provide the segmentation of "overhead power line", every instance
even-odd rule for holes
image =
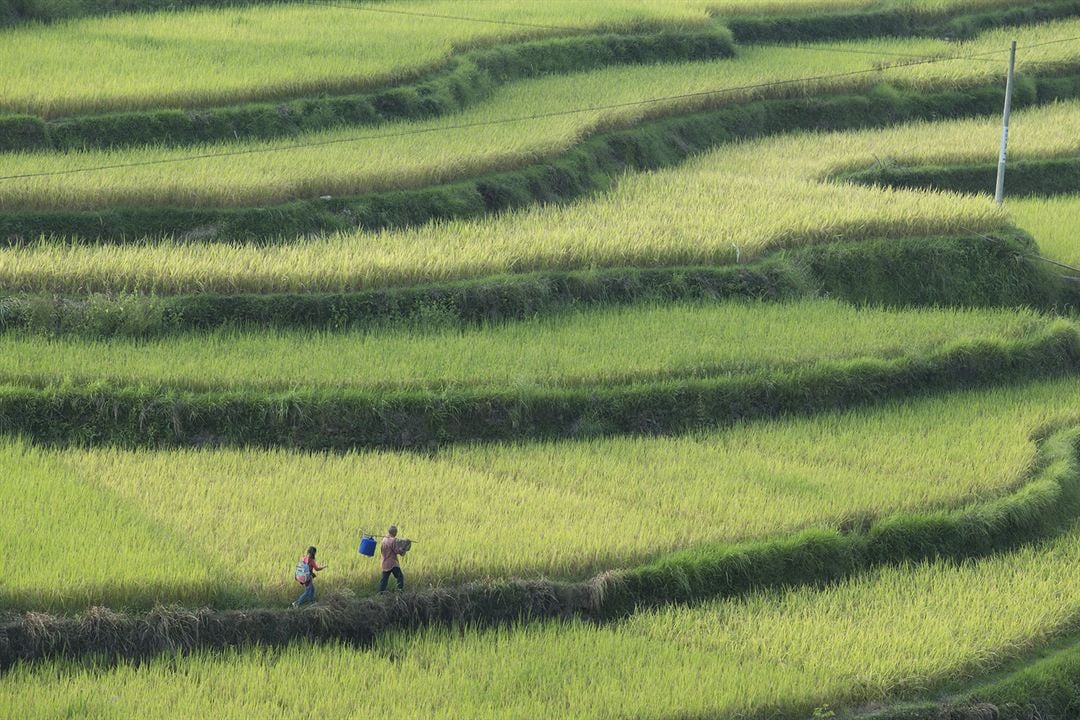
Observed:
[[[325,2],[318,0],[309,0],[303,4],[356,11],[431,19],[450,20],[541,29],[549,29],[573,32],[587,32],[591,28],[580,26],[567,26],[488,18],[411,11],[366,5]],[[865,51],[855,49],[801,45],[778,45],[785,48],[813,50],[824,50],[883,56],[925,58],[925,55],[889,51],[885,52]],[[1080,38],[1068,38],[1029,45],[1022,49],[1026,49],[1075,40]]]
[[[1037,254],[1028,254],[1024,256],[1044,261],[1050,264],[1073,271],[1080,274],[1080,268]]]
[[[449,20],[530,28],[557,30],[578,33],[590,32],[598,29],[581,26],[565,26],[506,20],[419,12],[384,8],[366,5],[345,4],[310,0],[304,4],[310,5],[365,12],[431,19]],[[900,57],[924,59],[928,55],[893,51],[875,51],[846,48],[792,44],[777,46],[786,49],[814,51],[824,51],[849,54],[872,55],[878,57]]]
[[[406,130],[389,133],[373,134],[276,146],[207,153],[168,158],[93,166],[52,171],[34,172],[0,176],[0,181],[67,175],[90,172],[189,162],[201,160],[243,156],[358,142],[380,140],[506,124],[632,107],[637,107],[665,102],[720,96],[720,95],[872,74],[911,67],[963,60],[977,59],[1000,54],[1002,49],[963,56],[932,57],[873,68],[830,74],[810,76],[630,101],[464,123]],[[1080,36],[1047,42],[1021,48],[1026,49],[1062,42],[1080,41]]]
[[[1076,272],[1080,275],[1080,267],[1076,267],[1057,260],[1052,259],[1038,253],[1026,252],[1019,255],[1023,257],[1038,260],[1066,269]],[[988,235],[961,225],[961,229],[982,239],[991,242],[1000,242],[1000,239]]]
[[[1021,49],[1026,50],[1051,45],[1075,41],[1080,40],[1080,36],[1075,36],[1077,37],[1063,38],[1026,45],[1018,48],[1019,51]]]
[[[812,45],[769,45],[768,48],[790,50],[799,50],[815,52],[850,54],[872,56],[880,58],[901,58],[924,59],[936,58],[949,59],[962,59],[979,60],[985,62],[998,62],[995,58],[989,57],[942,55],[935,56],[931,55],[914,53],[906,53],[894,51],[885,51],[863,50],[852,48]],[[985,55],[1001,54],[1009,50],[992,51]]]
[[[365,12],[429,19],[449,20],[521,27],[536,29],[546,29],[579,32],[587,30],[588,28],[524,22],[499,19],[492,19],[453,15],[400,10],[362,5],[351,5],[310,0],[302,4]]]

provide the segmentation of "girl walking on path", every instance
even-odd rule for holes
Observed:
[[[319,566],[316,562],[316,548],[312,546],[308,548],[307,553],[301,560],[296,569],[296,579],[305,589],[299,598],[291,604],[295,608],[306,602],[315,600],[315,591],[314,580],[316,576],[316,571],[321,571],[328,566]]]

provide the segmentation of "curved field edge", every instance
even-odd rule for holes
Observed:
[[[570,389],[553,388],[488,392],[471,390],[370,392],[358,391],[296,391],[285,393],[258,391],[189,392],[167,387],[89,385],[34,387],[15,385],[0,387],[0,431],[45,444],[105,444],[132,447],[213,446],[282,447],[310,450],[394,449],[431,449],[453,443],[558,439],[621,435],[669,435],[745,420],[812,413],[936,391],[981,387],[1074,373],[1080,368],[1080,334],[1075,325],[1062,319],[1032,339],[962,342],[922,357],[825,363],[811,370],[778,371],[731,378],[672,381],[623,386],[596,385]]]
[[[997,170],[997,164],[982,164],[955,166],[906,166],[886,164],[875,168],[843,175],[839,179],[866,185],[905,189],[924,189],[988,195],[993,193]],[[1070,195],[1080,192],[1080,156],[1039,160],[1023,160],[1007,164],[1006,172],[1006,196],[1013,197]]]
[[[98,0],[66,0],[59,2],[43,2],[32,0],[0,0],[0,28],[28,23],[43,23],[79,17],[91,17],[119,13],[150,12],[162,10],[214,7],[233,7],[247,5],[270,4],[281,0],[111,0],[105,3]]]
[[[983,683],[963,694],[951,704],[953,713],[966,712],[969,720],[975,720],[977,711],[985,712],[991,707],[997,711],[999,720],[1045,720],[1074,717],[1080,712],[1080,638],[1076,638],[1072,644],[1057,650],[1021,669],[994,681]],[[961,713],[956,720],[966,720]]]
[[[919,12],[911,9],[889,8],[842,12],[806,14],[799,16],[770,16],[735,18],[725,21],[738,43],[792,43],[813,40],[841,40],[889,37],[933,36],[954,39],[967,39],[988,28],[1018,26],[1080,15],[1080,3],[1075,0],[1025,3],[1023,7],[954,8],[928,12]]]
[[[1052,324],[1054,316],[1029,309],[915,308],[900,310],[855,305],[828,298],[809,298],[775,303],[744,301],[652,303],[628,307],[597,308],[495,324],[386,328],[329,332],[230,329],[149,339],[113,337],[106,341],[15,333],[5,336],[5,353],[0,356],[0,383],[38,387],[61,385],[147,386],[197,392],[251,389],[269,391],[353,389],[368,392],[415,390],[428,393],[451,388],[498,391],[531,386],[562,389],[636,386],[680,380],[759,376],[768,371],[805,371],[822,363],[919,355],[970,340],[1030,337]]]
[[[805,26],[800,24],[814,8],[803,13],[791,15],[773,10],[764,17],[750,17],[745,26],[748,37],[753,31],[759,36],[770,34],[781,40],[795,30],[806,33],[807,29],[839,33],[860,31],[853,18],[880,28],[886,23],[883,33],[911,32],[918,28],[925,31],[946,20],[949,24],[943,31],[952,31],[957,37],[974,22],[991,22],[983,18],[1001,16],[1016,17],[1018,10],[1008,7],[1005,1],[994,2],[983,2],[970,9],[956,3],[936,12],[914,9],[841,10],[827,2],[822,3],[822,12],[836,17],[832,23],[823,26],[820,22]],[[282,0],[113,0],[106,2],[91,0],[55,0],[44,2],[40,0],[0,0],[0,28],[16,26],[27,23],[46,23],[75,18],[105,16],[122,13],[144,13],[205,8],[234,7],[276,3]],[[1050,1],[1032,3],[1031,12],[1044,12],[1069,5],[1068,0],[1056,2]],[[716,11],[722,15],[722,6]]]
[[[1030,234],[1039,238],[1038,243],[1042,255],[1066,266],[1058,269],[1066,275],[1074,277],[1073,283],[1080,283],[1080,269],[1080,244],[1077,240],[1077,230],[1080,226],[1080,193],[1047,197],[1013,198],[1008,203],[1008,211],[1018,225],[1025,227]]]
[[[469,51],[446,59],[444,66],[418,79],[362,94],[303,97],[277,102],[256,102],[207,108],[104,113],[49,120],[29,115],[0,115],[0,151],[133,146],[152,143],[185,145],[224,140],[284,137],[345,125],[370,125],[393,120],[429,118],[461,110],[488,96],[496,85],[544,74],[574,72],[617,64],[717,58],[735,54],[730,32],[718,25],[708,32],[673,33],[660,28],[652,34],[609,34],[560,37],[528,42],[513,42],[490,49]],[[931,14],[907,10],[865,11],[853,13],[827,12],[810,17],[751,18],[727,21],[740,42],[815,41],[858,38],[931,36],[969,38],[983,30],[1080,16],[1080,0],[1036,3],[1030,7],[983,10],[958,8]]]
[[[527,42],[511,41],[492,50],[468,51],[446,58],[438,68],[408,82],[391,84],[374,92],[307,97],[204,108],[103,113],[49,120],[29,115],[0,115],[0,151],[128,146],[149,143],[185,145],[206,141],[281,137],[343,125],[365,125],[391,120],[426,118],[460,110],[486,96],[494,85],[539,74],[578,71],[616,63],[724,57],[733,53],[730,31],[718,24],[708,33],[668,33],[662,24],[650,35],[565,36]],[[810,16],[747,18],[727,21],[741,42],[813,41],[881,37],[935,36],[958,39],[971,37],[983,30],[1056,20],[1080,15],[1079,0],[1036,3],[1028,8],[950,8],[932,12],[904,9],[845,12],[832,9]],[[600,29],[581,27],[581,33],[600,33]]]
[[[1074,718],[1080,710],[1080,637],[1073,636],[1034,656],[1024,658],[990,677],[953,692],[945,693],[940,699],[898,704],[888,708],[842,716],[857,720],[990,720],[1049,720]]]
[[[0,623],[0,669],[6,670],[18,664],[52,658],[93,656],[127,660],[194,650],[310,642],[342,641],[364,645],[388,630],[410,630],[432,625],[489,626],[527,623],[546,619],[580,617],[600,622],[618,620],[644,608],[735,596],[765,589],[831,583],[884,564],[935,559],[976,558],[1052,537],[1073,524],[1080,507],[1080,429],[1072,428],[1047,432],[1040,447],[1038,467],[1031,481],[1010,495],[962,510],[893,515],[851,532],[816,530],[781,539],[741,544],[719,543],[681,552],[634,569],[603,573],[581,583],[563,583],[544,580],[487,582],[358,600],[344,594],[307,610],[267,609],[217,611],[207,608],[158,607],[145,613],[126,614],[95,607],[75,616],[27,613],[10,616]]]
[[[433,221],[476,217],[541,203],[566,202],[610,188],[622,174],[674,166],[697,154],[731,142],[801,130],[836,131],[875,128],[917,120],[973,117],[1000,113],[1003,89],[995,84],[938,91],[908,90],[884,83],[864,93],[824,93],[815,97],[764,100],[646,121],[630,129],[610,131],[588,137],[568,151],[519,168],[428,187],[381,192],[361,196],[296,201],[283,204],[249,208],[113,207],[81,211],[25,210],[0,213],[0,244],[23,246],[58,236],[78,236],[82,242],[114,244],[146,242],[145,238],[173,236],[192,242],[255,240],[275,242],[305,234],[359,229],[372,230],[409,227]],[[1060,100],[1080,97],[1080,74],[1055,77],[1019,77],[1013,102],[1016,108],[1045,105]]]
[[[208,292],[191,295],[85,294],[13,294],[0,297],[0,332],[28,332],[59,336],[146,338],[226,327],[353,329],[393,327],[441,327],[511,321],[590,307],[623,306],[639,303],[733,299],[772,301],[825,296],[860,304],[868,303],[892,307],[933,306],[999,307],[1027,306],[1060,313],[1080,305],[1080,287],[1068,284],[1050,269],[1027,258],[1037,247],[1023,232],[1010,231],[990,237],[879,240],[821,245],[787,251],[744,265],[544,272],[481,278],[474,280],[344,293],[222,295]]]
[[[474,50],[449,58],[444,67],[412,82],[396,84],[375,92],[298,98],[293,100],[193,109],[168,109],[87,115],[51,120],[25,115],[0,115],[0,152],[120,147],[153,144],[178,146],[237,139],[265,139],[302,134],[344,125],[369,126],[396,120],[416,120],[456,113],[488,97],[496,87],[511,82],[546,75],[593,70],[614,65],[719,59],[736,54],[730,33],[719,27],[705,31],[678,33],[662,30],[651,33],[608,33],[513,43],[491,49]]]

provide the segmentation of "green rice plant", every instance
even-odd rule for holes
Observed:
[[[1005,0],[891,0],[886,3],[869,0],[560,0],[525,4],[511,0],[426,0],[422,2],[379,3],[375,10],[472,17],[483,22],[404,15],[295,3],[129,15],[69,21],[46,27],[33,26],[5,31],[0,48],[0,63],[7,71],[0,80],[0,110],[54,117],[81,113],[165,107],[194,107],[256,99],[273,99],[325,92],[352,91],[409,79],[446,64],[452,55],[477,45],[572,33],[579,30],[702,27],[710,22],[710,13],[728,16],[764,13],[804,13],[824,10],[876,8],[931,13],[945,10],[1007,7]]]
[[[189,292],[285,292],[342,291],[446,281],[509,272],[633,266],[644,267],[733,263],[787,247],[882,237],[965,235],[1002,229],[1011,218],[985,197],[845,185],[826,178],[880,162],[961,164],[996,154],[1000,130],[997,118],[915,124],[881,130],[824,134],[805,133],[725,146],[674,169],[626,176],[612,192],[569,206],[532,208],[491,218],[436,223],[408,230],[346,233],[268,247],[180,242],[104,247],[48,242],[0,251],[0,285],[10,291],[182,293]],[[1080,103],[1063,103],[1015,114],[1011,154],[1016,159],[1077,154],[1077,136],[1060,130],[1080,123]]]
[[[95,602],[144,606],[155,601],[228,604],[285,603],[296,588],[289,571],[302,550],[313,543],[333,569],[323,577],[323,591],[346,586],[363,593],[372,591],[378,567],[356,554],[361,530],[378,532],[393,521],[419,543],[404,564],[413,587],[487,577],[525,576],[582,577],[602,570],[624,567],[704,543],[782,536],[801,529],[856,527],[887,513],[964,506],[1017,488],[1036,468],[1035,432],[1053,423],[1075,422],[1080,382],[1068,379],[1003,390],[964,393],[808,418],[741,424],[723,430],[673,438],[624,437],[589,441],[452,447],[429,456],[390,452],[351,452],[338,455],[246,450],[131,451],[112,448],[43,450],[8,440],[0,456],[8,482],[0,486],[2,549],[10,555],[20,546],[34,547],[35,562],[4,583],[3,602],[14,607],[79,608]],[[135,520],[109,523],[97,509],[112,502]],[[110,549],[122,545],[127,563],[109,563]],[[62,518],[68,524],[24,522],[37,516]],[[129,526],[148,528],[134,541]],[[54,476],[46,483],[31,480],[43,473]]]
[[[283,0],[242,0],[235,2],[220,0],[114,0],[106,4],[89,0],[0,0],[0,23],[45,22],[68,18],[161,10],[173,11],[203,7],[259,5],[272,5]],[[764,14],[768,15],[783,14],[802,16],[818,11],[874,9],[886,11],[904,10],[916,14],[930,14],[944,11],[987,10],[1010,5],[1004,0],[842,0],[718,0],[708,5],[722,15]],[[408,4],[387,3],[393,9],[403,8],[416,12],[446,12],[467,10],[470,17],[486,20],[514,20],[520,17],[521,8],[517,5],[490,2],[484,6],[453,0],[421,3],[414,0]],[[642,13],[650,10],[648,3],[656,0],[639,0],[637,7]]]
[[[675,606],[639,614],[617,624],[552,623],[490,630],[431,630],[383,635],[366,649],[338,645],[208,653],[109,668],[58,662],[34,668],[19,668],[0,679],[0,699],[27,717],[57,717],[65,714],[135,716],[147,711],[163,717],[189,717],[212,704],[217,717],[294,717],[308,712],[332,717],[351,711],[362,697],[368,713],[409,717],[607,717],[613,708],[632,716],[806,718],[825,705],[841,711],[907,699],[988,673],[1080,627],[1080,533],[1075,531],[1048,544],[965,564],[938,562],[888,568],[822,589],[802,588],[692,606]],[[297,682],[315,684],[315,692],[296,693]]]
[[[560,26],[549,29],[447,19],[430,19],[361,10],[296,3],[131,15],[63,22],[46,27],[32,26],[6,31],[0,50],[0,63],[10,70],[0,82],[1,110],[51,117],[116,110],[199,106],[362,90],[408,80],[446,65],[452,55],[478,45],[571,33],[576,30],[619,29],[646,26],[674,29],[706,25],[705,0],[683,0],[678,3],[632,0],[581,2],[562,0],[530,7],[508,0],[481,4],[462,2],[380,3],[379,9],[473,16],[467,6],[492,19],[506,17],[522,23]]]
[[[485,99],[495,87],[524,78],[588,70],[612,65],[728,57],[735,53],[730,33],[716,26],[700,30],[669,32],[594,33],[529,41],[469,51],[454,58],[445,68],[409,82],[360,92],[201,108],[196,112],[174,109],[116,112],[48,120],[23,114],[0,118],[0,147],[4,152],[18,150],[135,146],[158,143],[180,146],[212,141],[292,136],[341,125],[375,125],[392,120],[435,117],[459,110]]]
[[[984,682],[949,697],[949,706],[972,710],[989,703],[1004,709],[1003,716],[1009,720],[1022,718],[1024,713],[1036,713],[1042,717],[1066,717],[1080,705],[1080,686],[1074,681],[1080,674],[1080,637],[1075,637],[1026,662],[1017,663],[1013,671],[999,674]],[[880,720],[893,720],[886,713]],[[904,717],[897,712],[897,718]]]
[[[691,112],[751,99],[870,89],[884,79],[904,88],[952,88],[996,80],[1002,71],[1001,59],[913,65],[905,58],[882,61],[892,51],[922,55],[950,56],[1007,49],[1009,38],[1017,34],[1026,45],[1080,35],[1080,19],[1014,30],[989,32],[959,46],[938,40],[894,40],[844,44],[837,53],[829,47],[761,48],[744,51],[738,59],[618,67],[523,81],[498,89],[489,100],[447,118],[389,123],[365,134],[377,136],[377,141],[341,142],[366,133],[353,128],[341,128],[278,140],[217,143],[187,148],[150,147],[66,152],[31,152],[0,155],[0,175],[59,172],[120,164],[114,169],[0,181],[0,210],[92,209],[116,205],[160,205],[190,207],[230,207],[281,203],[300,198],[347,196],[443,183],[483,173],[521,168],[562,152],[598,132],[631,126],[647,118]],[[1021,72],[1080,63],[1080,50],[1076,43],[1057,43],[1020,53]],[[551,112],[685,95],[675,100],[556,115]],[[898,64],[892,71],[797,83],[798,78],[867,70]],[[198,159],[161,165],[137,165],[192,156]],[[476,126],[489,121],[518,117],[534,119]],[[747,88],[730,93],[706,94],[722,87]],[[775,87],[752,87],[778,81],[788,83]],[[440,130],[457,124],[470,127]]]
[[[1051,431],[1039,450],[1040,471],[1023,488],[999,499],[958,510],[892,516],[863,531],[808,530],[791,537],[753,543],[714,543],[627,571],[606,572],[579,583],[541,579],[489,581],[368,598],[337,595],[314,612],[297,613],[287,608],[264,608],[255,613],[161,605],[145,612],[119,612],[99,607],[69,615],[34,613],[13,614],[1,622],[0,670],[6,671],[22,663],[91,655],[94,659],[134,660],[210,649],[276,647],[306,641],[325,643],[377,638],[390,633],[432,627],[494,627],[576,617],[611,622],[650,607],[745,596],[754,591],[834,583],[885,564],[934,560],[969,561],[1011,551],[1028,543],[1057,538],[1074,525],[1080,509],[1080,429],[1074,425]]]
[[[132,385],[161,385],[192,390],[255,388],[281,390],[294,388],[445,389],[458,388],[523,389],[537,386],[562,387],[755,374],[865,357],[891,358],[920,355],[968,340],[1021,338],[1045,330],[1051,320],[1032,312],[995,310],[916,310],[900,312],[852,306],[825,299],[776,304],[734,303],[633,307],[573,313],[491,326],[334,332],[220,331],[141,342],[133,340],[84,341],[35,335],[6,337],[0,363],[0,381],[36,385],[102,382]]]
[[[862,184],[909,188],[924,188],[974,194],[994,194],[997,168],[997,162],[959,167],[905,167],[883,166],[845,176],[843,180]],[[1057,196],[1080,192],[1080,156],[1008,163],[1006,196],[1010,199]]]
[[[213,603],[230,602],[227,597],[207,587],[206,574],[210,564],[184,538],[150,519],[147,515],[115,495],[85,483],[68,471],[53,453],[21,443],[4,440],[0,458],[4,481],[3,496],[20,498],[15,507],[0,520],[3,538],[0,544],[4,551],[17,555],[33,543],[46,542],[48,537],[66,537],[67,549],[59,546],[37,558],[9,577],[22,577],[0,589],[0,608],[8,607],[21,592],[32,597],[40,590],[33,585],[50,575],[59,581],[47,591],[54,606],[85,605],[87,581],[94,583],[103,598],[118,593],[139,596],[150,586],[163,596]],[[141,579],[132,584],[125,567],[139,572]],[[52,569],[43,573],[39,563],[54,565]],[[97,550],[88,552],[90,543],[97,545]]]
[[[1042,254],[1064,263],[1080,267],[1080,196],[1063,196],[1051,198],[1008,199],[1007,207],[1017,225],[1031,233],[1037,241]],[[1068,275],[1076,275],[1080,273],[1065,271]]]

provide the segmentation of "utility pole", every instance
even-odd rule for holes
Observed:
[[[1008,141],[1014,82],[1017,41],[1013,39],[1011,46],[1004,111],[1003,126],[1000,149],[995,196],[995,203],[1001,205],[1004,198],[1004,179],[1006,163]]]

